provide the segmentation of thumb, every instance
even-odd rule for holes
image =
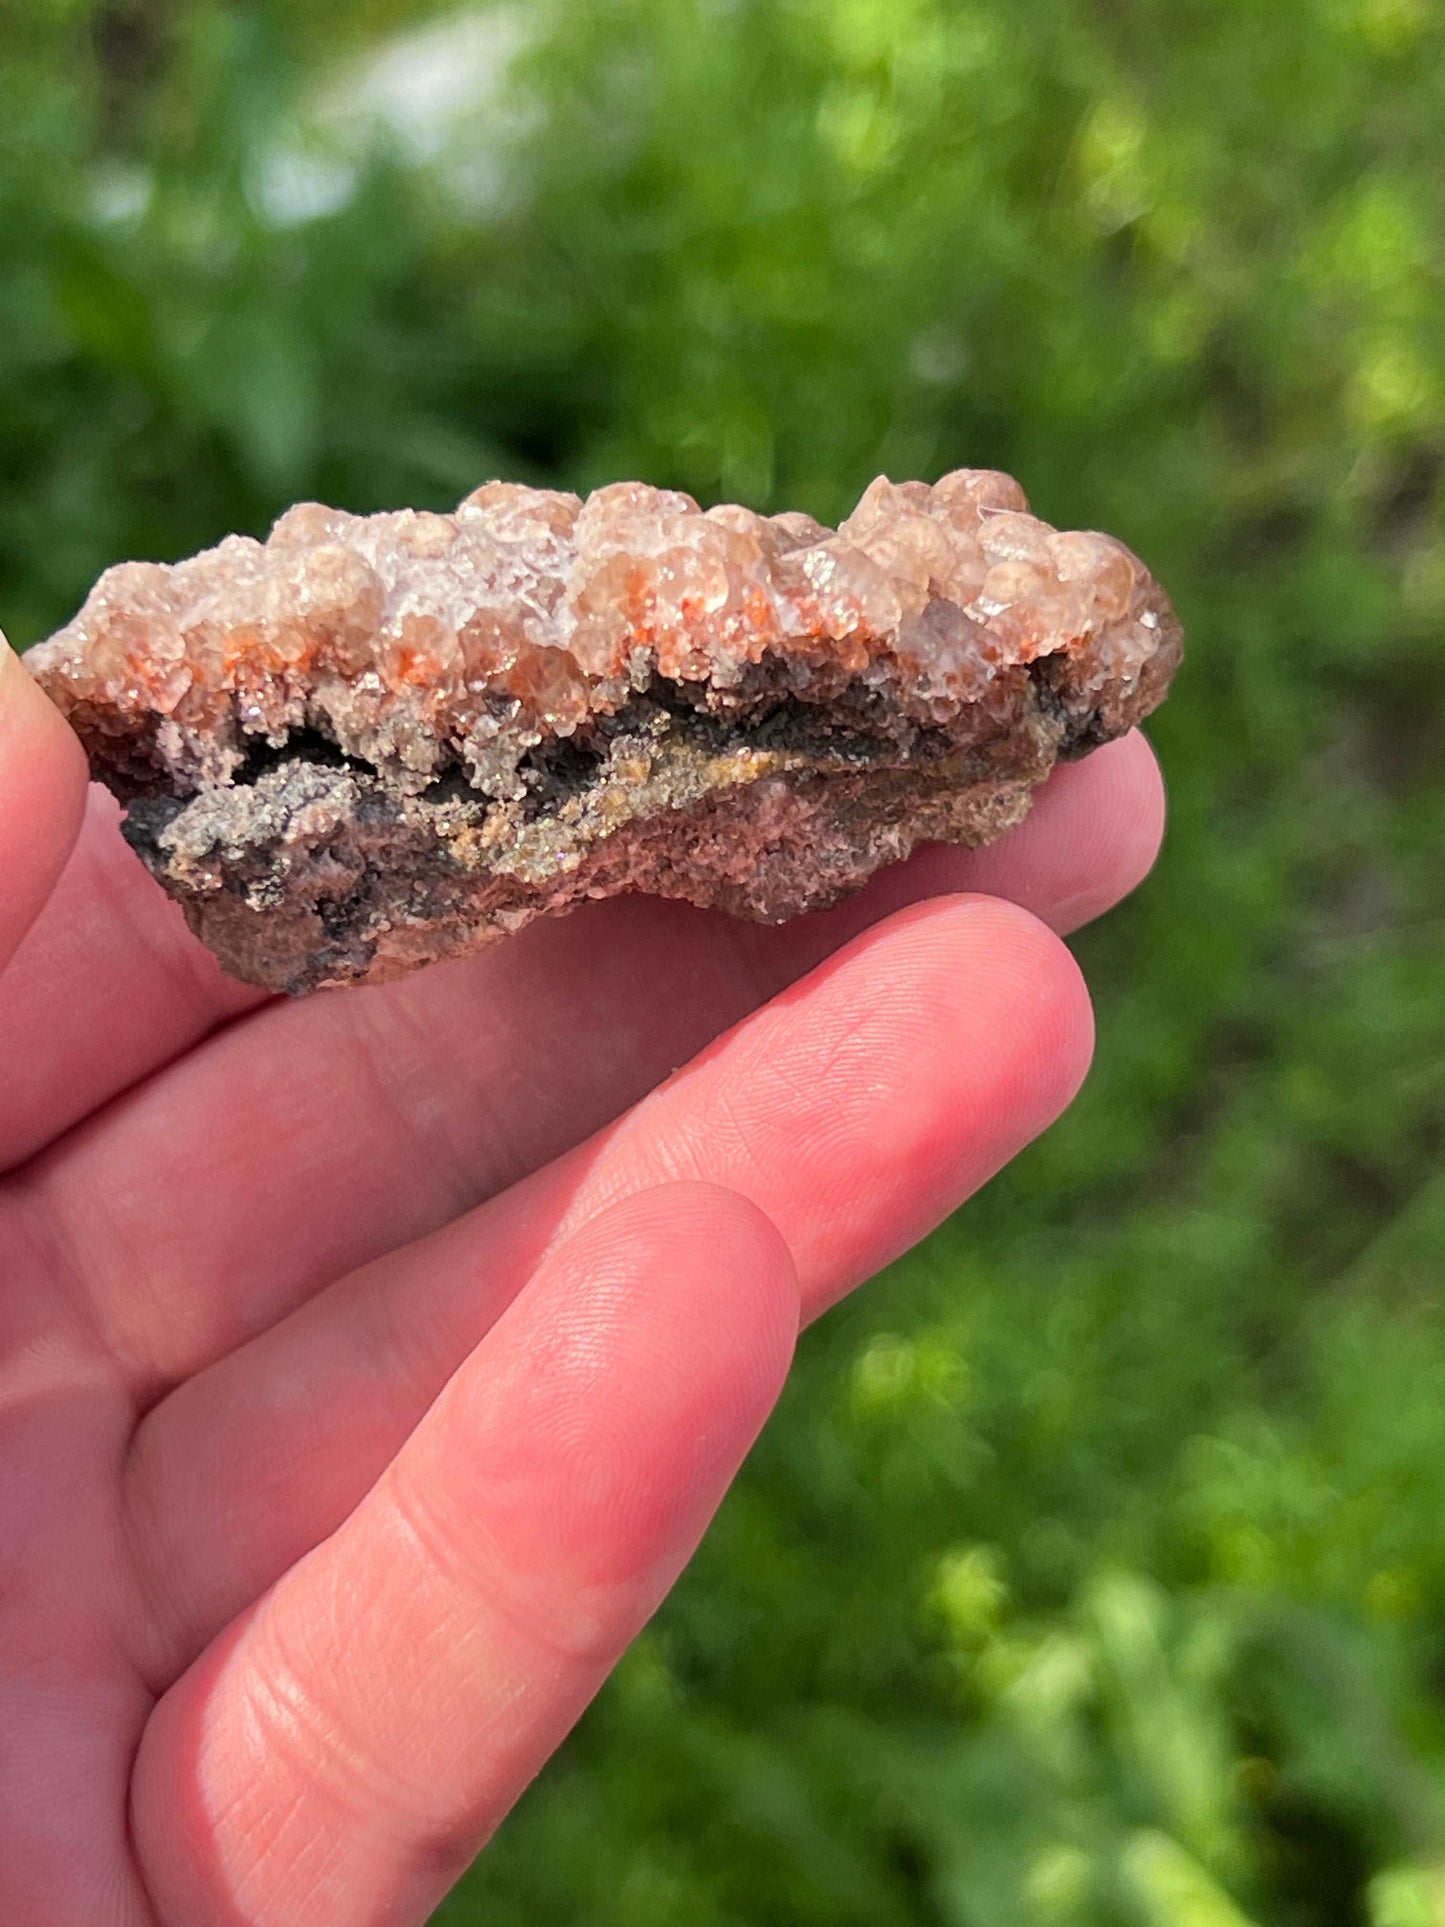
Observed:
[[[85,802],[87,770],[82,747],[62,717],[28,674],[0,632],[0,971],[4,968],[48,898],[77,836]]]

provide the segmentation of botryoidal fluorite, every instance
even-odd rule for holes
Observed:
[[[1029,514],[1021,488],[999,472],[960,470],[935,483],[875,481],[836,534],[800,513],[768,517],[629,482],[600,489],[587,499],[493,481],[448,515],[408,510],[362,517],[306,503],[283,514],[264,543],[240,535],[175,566],[129,562],[106,572],[75,619],[26,661],[82,737],[94,772],[127,805],[126,837],[231,974],[285,992],[394,977],[591,897],[646,890],[771,923],[832,903],[926,838],[981,845],[1020,819],[1052,766],[1126,732],[1162,700],[1181,655],[1181,631],[1164,592],[1127,548],[1105,534],[1057,532]]]

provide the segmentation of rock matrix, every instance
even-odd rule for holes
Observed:
[[[579,497],[493,481],[446,515],[412,510],[361,517],[307,503],[286,512],[263,543],[240,535],[180,564],[127,563],[106,572],[74,620],[26,660],[84,740],[94,772],[127,806],[127,839],[233,975],[286,992],[387,978],[466,950],[585,898],[646,890],[772,923],[834,902],[923,839],[982,844],[1019,820],[1057,759],[1077,756],[1133,727],[1162,700],[1181,653],[1180,628],[1163,590],[1125,546],[1103,534],[1058,532],[1031,515],[1019,485],[999,472],[960,470],[935,483],[875,481],[836,533],[801,514],[767,516],[629,482]]]

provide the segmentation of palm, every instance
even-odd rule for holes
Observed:
[[[646,901],[611,903],[390,988],[280,1006],[222,979],[118,842],[111,810],[98,802],[70,851],[83,774],[59,722],[0,653],[0,967],[0,1240],[0,1919],[66,1923],[421,1921],[563,1735],[684,1563],[778,1391],[799,1320],[814,1314],[923,1233],[1062,1108],[1088,1059],[1088,1010],[1068,955],[1033,916],[962,889],[1000,891],[1060,928],[1096,912],[1138,880],[1159,837],[1158,780],[1137,738],[1060,777],[1023,831],[988,853],[930,852],[833,915],[766,932]]]

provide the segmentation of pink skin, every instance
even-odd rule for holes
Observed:
[[[0,1920],[128,1926],[422,1922],[569,1728],[684,1565],[779,1392],[798,1327],[927,1231],[1059,1114],[1086,1073],[1092,1021],[1078,972],[1056,935],[1109,907],[1148,871],[1163,827],[1158,771],[1137,736],[1057,775],[1024,827],[986,853],[928,850],[837,911],[771,932],[644,899],[598,905],[469,960],[381,989],[281,1005],[224,980],[119,842],[110,804],[91,798],[74,740],[5,652],[0,651],[0,1889]]]

